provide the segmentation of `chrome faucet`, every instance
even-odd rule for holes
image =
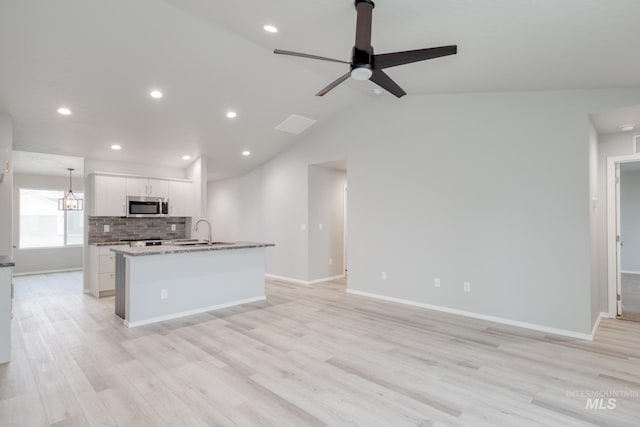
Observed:
[[[204,218],[201,218],[196,221],[193,230],[197,232],[198,230],[198,226],[200,222],[204,222],[207,224],[208,228],[208,243],[212,243],[212,228],[211,224],[208,220]]]

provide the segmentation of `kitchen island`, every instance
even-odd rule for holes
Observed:
[[[116,255],[116,313],[128,327],[134,327],[265,299],[264,279],[265,267],[265,249],[275,244],[248,242],[206,244],[129,247],[122,246],[110,248]]]

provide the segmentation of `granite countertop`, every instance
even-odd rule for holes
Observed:
[[[252,248],[274,247],[276,245],[272,243],[248,242],[235,242],[233,243],[226,243],[203,246],[188,246],[166,245],[138,247],[112,248],[111,251],[117,253],[130,256],[140,256],[157,255],[170,254],[228,250]]]
[[[129,245],[129,242],[116,241],[112,241],[110,242],[104,242],[94,243],[88,244],[91,246],[116,246]]]
[[[15,262],[14,261],[11,257],[7,256],[0,256],[0,268],[11,267],[15,266]]]

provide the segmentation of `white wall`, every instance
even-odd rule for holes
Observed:
[[[20,234],[20,196],[19,192],[20,188],[33,189],[47,189],[68,191],[69,181],[67,177],[24,174],[15,173],[14,178],[14,223],[13,232],[16,248],[14,252],[14,259],[16,263],[14,273],[19,274],[63,270],[81,269],[83,265],[83,246],[77,246],[57,248],[45,248],[23,249],[19,248]],[[73,187],[74,193],[80,193],[84,191],[84,181],[83,177],[73,178]]]
[[[346,172],[317,165],[310,165],[308,173],[309,225],[308,235],[309,241],[309,263],[308,282],[343,275],[345,270],[344,265],[344,190],[346,183]],[[328,264],[331,258],[333,264]]]
[[[640,272],[640,171],[626,171],[623,164],[620,182],[620,209],[621,231],[621,238],[624,245],[621,252],[621,268],[623,272]]]
[[[214,184],[211,197],[227,191],[227,199],[239,201],[238,210],[244,210],[243,201],[258,200],[260,208],[250,220],[259,224],[253,239],[275,241],[277,247],[267,252],[268,273],[303,279],[306,269],[307,236],[298,227],[307,218],[307,165],[345,158],[349,166],[349,288],[356,290],[581,333],[590,333],[592,326],[589,151],[588,114],[640,103],[640,89],[417,96],[376,98],[311,131],[304,140],[246,176]],[[463,281],[471,281],[471,293],[463,292]],[[442,279],[441,288],[433,288],[433,277]],[[381,280],[381,271],[388,272],[388,281]],[[244,223],[234,224],[235,229],[242,230]]]
[[[187,179],[186,173],[186,169],[173,168],[162,166],[156,166],[148,164],[140,164],[124,162],[117,162],[85,158],[84,170],[85,176],[95,172],[129,174],[150,177],[183,179]]]
[[[13,242],[12,235],[12,213],[13,171],[13,167],[11,163],[11,157],[13,141],[13,131],[12,120],[6,116],[0,116],[0,145],[8,147],[8,157],[10,162],[9,169],[9,173],[5,174],[3,181],[0,185],[0,255],[11,255]]]
[[[589,119],[589,181],[590,203],[589,211],[590,231],[590,260],[591,272],[590,276],[591,284],[591,320],[593,324],[598,317],[601,311],[607,311],[601,309],[603,303],[601,300],[600,281],[600,257],[599,253],[603,244],[600,240],[599,229],[598,230],[601,212],[598,208],[599,190],[598,180],[600,173],[604,173],[599,170],[599,138],[593,123]]]

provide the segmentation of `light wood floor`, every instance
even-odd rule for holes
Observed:
[[[572,392],[636,391],[640,395],[640,323],[604,320],[594,343],[586,342],[345,294],[345,283],[333,282],[313,287],[296,286],[274,281],[267,283],[268,301],[134,329],[125,329],[113,314],[113,298],[97,300],[81,293],[81,277],[77,272],[16,279],[15,319],[13,323],[13,362],[0,367],[0,426],[144,426],[148,425],[173,426],[406,426],[638,426],[640,422],[640,396],[618,399],[616,409],[586,409],[586,396],[571,396]]]

